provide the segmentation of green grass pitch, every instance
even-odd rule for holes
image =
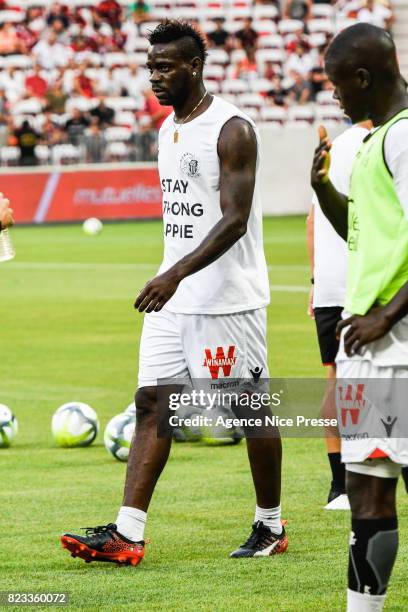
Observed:
[[[136,568],[94,563],[87,565],[61,550],[58,539],[60,532],[114,521],[121,499],[125,466],[113,460],[104,449],[102,431],[93,446],[85,449],[56,449],[50,435],[51,415],[60,404],[73,399],[87,402],[97,410],[103,429],[109,419],[131,403],[137,376],[138,345],[143,317],[132,309],[134,298],[147,279],[153,276],[161,257],[161,225],[156,222],[106,225],[101,235],[87,238],[78,226],[15,228],[12,232],[18,258],[0,266],[1,291],[0,324],[1,366],[0,401],[9,405],[19,418],[20,432],[12,448],[0,450],[1,539],[0,543],[1,591],[68,591],[72,610],[202,610],[339,611],[344,609],[349,528],[349,514],[321,510],[328,490],[329,476],[323,439],[284,439],[283,516],[289,520],[289,552],[281,557],[251,560],[230,560],[227,554],[243,541],[249,533],[255,503],[244,443],[237,447],[209,448],[196,444],[174,445],[168,466],[159,484],[150,509],[146,536],[152,538],[144,562]],[[271,376],[322,377],[313,323],[306,314],[309,275],[304,244],[305,219],[299,218],[265,220],[265,245],[272,289],[269,311],[269,360]],[[389,591],[387,610],[407,610],[408,604],[406,567],[408,556],[408,498],[399,484],[400,548]]]

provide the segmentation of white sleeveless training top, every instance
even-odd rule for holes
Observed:
[[[215,262],[182,280],[176,292],[165,307],[172,312],[190,314],[228,314],[261,308],[267,305],[270,297],[268,276],[263,247],[262,220],[262,210],[259,189],[260,141],[258,130],[252,120],[233,105],[215,96],[208,109],[200,115],[180,128],[178,142],[174,143],[174,112],[163,123],[159,133],[159,171],[163,196],[164,256],[159,272],[164,272],[197,247],[221,218],[220,199],[220,164],[217,151],[217,145],[221,129],[227,121],[236,116],[241,117],[250,123],[255,132],[258,144],[258,153],[255,188],[246,234]]]

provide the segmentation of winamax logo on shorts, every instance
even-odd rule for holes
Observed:
[[[230,376],[232,367],[236,364],[235,347],[234,345],[230,345],[226,355],[223,347],[217,347],[215,355],[214,357],[210,348],[205,348],[205,358],[203,364],[204,367],[208,367],[211,375],[211,379],[218,379],[220,370],[221,368],[222,370],[224,377]]]
[[[346,427],[349,418],[353,426],[358,424],[361,409],[365,406],[364,392],[365,384],[358,384],[355,386],[351,384],[346,385],[348,386],[338,385],[338,398],[340,403],[341,413],[341,418],[342,426]]]

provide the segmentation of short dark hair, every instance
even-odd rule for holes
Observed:
[[[204,65],[207,55],[207,49],[205,40],[202,34],[190,23],[186,21],[172,20],[165,20],[156,27],[153,31],[149,32],[147,37],[151,45],[158,44],[165,44],[179,41],[183,39],[190,39],[182,42],[182,47],[183,55],[191,59],[196,55],[200,56]]]

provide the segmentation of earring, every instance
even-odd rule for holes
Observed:
[[[196,76],[198,74],[195,72],[193,72],[193,76]]]

